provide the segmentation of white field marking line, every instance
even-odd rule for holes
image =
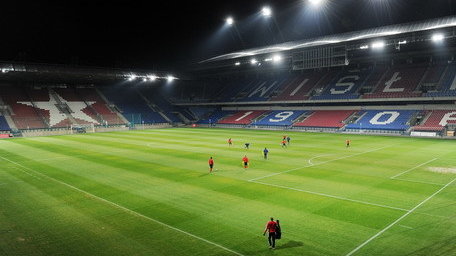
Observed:
[[[239,256],[245,256],[242,254],[237,252],[216,243],[190,233],[157,220],[125,207],[103,198],[69,184],[42,173],[34,170],[14,161],[8,159],[1,156],[0,157],[7,161],[23,168],[29,171],[55,182],[68,187],[81,193],[89,196],[93,198],[115,207],[133,215],[156,223],[194,238],[215,246]]]
[[[403,219],[412,213],[417,209],[430,200],[435,196],[445,189],[449,186],[456,181],[456,178],[455,178],[430,196],[417,205],[412,209],[407,212],[396,220],[373,236],[371,237],[346,255],[347,256],[351,256],[373,240],[377,238],[377,237],[381,235]]]
[[[41,178],[20,168],[15,167],[11,167],[22,172],[36,179],[41,180]],[[7,159],[0,156],[0,158],[1,158],[11,163],[15,164],[17,164]],[[23,166],[22,168],[24,168]]]
[[[412,180],[406,179],[396,178],[392,179],[394,180],[403,181],[415,183],[418,183],[432,185],[443,186],[446,184],[438,183],[428,182],[422,181]]]
[[[423,163],[419,165],[409,169],[405,171],[395,175],[389,178],[394,179],[395,179],[395,178],[400,176],[404,174],[419,168],[420,167],[421,167],[438,159],[439,158],[434,158],[430,160]]]
[[[251,183],[255,183],[264,185],[269,186],[285,189],[297,191],[321,196],[340,200],[353,202],[367,205],[374,206],[396,210],[405,211],[410,211],[407,209],[401,208],[385,205],[367,202],[338,196],[327,194],[312,191],[299,189],[295,188],[278,185],[267,183],[256,181],[250,181]]]
[[[326,155],[322,155],[316,156],[314,157],[309,159],[308,161],[309,165],[314,165],[312,161],[313,160],[321,157],[335,155],[333,154],[324,154]]]
[[[409,229],[415,229],[413,227],[402,225],[398,225],[398,226]]]
[[[389,146],[387,146],[371,150],[354,154],[326,161],[312,165],[308,165],[303,167],[300,167],[296,168],[281,172],[275,173],[274,173],[256,178],[254,178],[247,181],[254,181],[259,180],[270,177],[282,174],[287,173],[298,170],[307,168],[321,165],[332,162],[348,158],[353,157],[360,155],[369,153],[387,148],[393,146],[391,145]]]

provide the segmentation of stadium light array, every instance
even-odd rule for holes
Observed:
[[[170,75],[169,74],[166,78],[168,82],[173,82],[176,78],[174,76]]]
[[[147,77],[145,77],[141,80],[144,82],[147,82],[148,81]]]
[[[435,34],[434,34],[431,39],[433,40],[431,41],[438,43],[438,42],[442,42],[444,39],[445,38],[443,34],[439,33]]]
[[[264,7],[263,7],[261,12],[264,17],[271,17],[272,15],[272,9],[270,7],[266,6]]]
[[[240,66],[242,64],[240,62],[236,62],[235,65],[236,66]]]
[[[130,75],[128,78],[129,81],[132,81],[136,79],[138,77],[135,75]]]
[[[365,50],[365,49],[369,49],[369,45],[362,45],[361,44],[360,49]]]
[[[233,17],[228,17],[226,20],[226,24],[230,26],[232,26],[234,24],[234,20]]]
[[[404,45],[408,43],[406,42],[408,41],[404,40],[397,43],[400,45]]]
[[[379,41],[372,43],[371,47],[374,49],[383,49],[385,46],[386,45],[384,41]]]
[[[259,62],[254,58],[252,59],[251,59],[250,63],[253,65],[257,64]]]

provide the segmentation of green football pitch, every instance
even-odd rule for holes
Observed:
[[[231,129],[195,129],[178,128],[168,129],[0,140],[0,255],[271,255],[456,255],[456,141],[393,137],[287,132],[291,139],[290,147],[282,148],[280,144],[284,132]],[[262,233],[270,216],[280,219],[283,233],[275,251],[270,250]],[[207,161],[211,155],[215,161],[215,172],[209,175]],[[245,154],[251,159],[250,167],[245,171],[240,161]],[[270,151],[268,160],[263,159],[262,152],[265,146]],[[353,141],[351,147],[345,148],[345,139]],[[234,146],[228,147],[227,138],[233,138]],[[245,142],[251,143],[250,149],[243,148]]]

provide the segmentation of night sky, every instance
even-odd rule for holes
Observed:
[[[323,9],[312,8],[305,0],[281,0],[269,1],[247,0],[178,1],[168,0],[150,0],[146,2],[132,1],[78,1],[63,0],[59,1],[3,1],[0,8],[1,35],[0,40],[0,61],[20,61],[65,64],[74,64],[95,66],[140,68],[160,70],[177,70],[182,67],[216,55],[242,49],[330,34],[345,32],[373,27],[440,17],[456,14],[456,1],[452,0],[329,0]],[[224,19],[229,15],[234,16],[243,44],[232,28],[224,27]],[[266,20],[258,14],[264,4],[273,8],[275,20]]]

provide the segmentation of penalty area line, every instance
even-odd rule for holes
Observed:
[[[456,178],[455,178],[437,191],[410,210],[393,222],[386,227],[382,230],[377,233],[364,242],[347,254],[346,255],[346,256],[350,256],[354,254],[359,251],[359,250],[384,233],[403,219],[412,213],[417,209],[430,200],[449,186],[456,181]]]
[[[295,188],[278,185],[267,183],[256,181],[249,181],[252,183],[260,184],[264,185],[269,186],[285,189],[297,191],[320,196],[336,199],[346,201],[362,204],[373,206],[390,209],[402,211],[410,211],[407,209],[401,208],[385,205],[368,202],[344,197],[327,194],[312,191],[299,189]]]
[[[244,256],[244,255],[214,242],[208,240],[175,227],[135,211],[113,202],[76,187],[67,183],[32,169],[14,161],[8,159],[4,157],[0,156],[0,158],[5,160],[29,171],[46,178],[54,182],[65,186],[98,200],[122,210],[132,215],[151,221],[168,228],[181,233],[189,236],[206,243],[217,247],[224,250],[232,253],[239,256]]]
[[[390,178],[390,179],[394,179],[404,174],[419,168],[427,164],[437,160],[439,158],[434,158],[421,164],[411,168],[407,170],[395,175],[391,177]]]

